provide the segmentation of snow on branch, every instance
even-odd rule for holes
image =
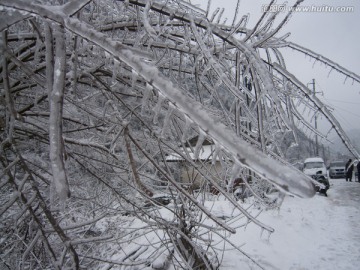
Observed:
[[[182,111],[225,148],[229,150],[240,163],[253,170],[266,179],[274,183],[286,192],[290,192],[302,197],[308,197],[314,194],[312,185],[310,179],[304,175],[299,175],[298,172],[270,158],[265,154],[255,149],[249,144],[240,138],[225,126],[221,123],[215,122],[207,113],[202,105],[182,94],[182,91],[176,87],[173,83],[162,76],[158,69],[142,61],[133,51],[126,48],[123,45],[92,29],[87,25],[74,18],[64,19],[66,28],[93,42],[104,49],[115,57],[119,57],[119,60],[124,62],[133,68],[148,82],[153,85],[158,89]]]
[[[289,80],[305,94],[309,100],[311,100],[319,111],[324,115],[331,124],[345,145],[352,154],[357,157],[360,157],[359,153],[356,149],[352,144],[350,140],[342,128],[340,124],[332,114],[325,104],[323,104],[316,96],[312,94],[311,90],[309,89],[294,76],[286,70],[276,63],[273,63],[273,68]]]
[[[280,206],[285,193],[307,198],[314,195],[312,180],[291,166],[287,152],[298,150],[302,141],[321,134],[311,126],[311,118],[324,115],[351,150],[355,153],[340,125],[321,101],[285,69],[285,61],[277,48],[288,45],[273,35],[289,20],[290,13],[272,33],[276,15],[264,14],[252,30],[246,29],[247,15],[236,21],[240,0],[232,26],[220,25],[221,12],[203,11],[185,1],[107,0],[74,0],[58,6],[45,5],[53,1],[0,0],[0,9],[33,17],[33,22],[11,20],[7,45],[3,49],[8,64],[0,67],[7,100],[0,99],[0,107],[4,104],[21,116],[0,123],[0,135],[5,138],[11,128],[20,153],[27,156],[21,163],[31,177],[24,186],[30,194],[7,188],[8,184],[23,182],[22,170],[18,170],[19,163],[6,142],[1,143],[0,165],[6,173],[1,174],[1,192],[8,195],[3,199],[2,218],[9,224],[16,224],[21,243],[13,242],[11,256],[5,263],[22,254],[20,244],[27,245],[23,259],[43,268],[63,268],[71,265],[96,269],[102,264],[147,267],[202,268],[215,269],[221,267],[223,249],[218,247],[221,242],[248,257],[229,236],[250,223],[271,235],[274,229],[257,218],[263,210]],[[46,258],[32,258],[30,254],[38,248]],[[37,221],[38,211],[47,212],[43,223]],[[311,134],[301,134],[301,124]],[[273,55],[280,64],[269,64]],[[68,204],[59,211],[59,207],[66,198]],[[53,197],[53,191],[57,192],[59,199]],[[218,209],[225,204],[227,209]],[[73,244],[72,250],[65,248]]]
[[[65,83],[65,64],[66,59],[65,36],[64,30],[62,26],[55,26],[55,32],[54,36],[56,41],[55,44],[55,51],[54,74],[53,85],[50,94],[50,108],[49,129],[50,157],[55,189],[61,200],[64,200],[70,196],[70,191],[65,168],[64,159],[65,158],[63,137],[62,136],[62,125],[63,103]]]

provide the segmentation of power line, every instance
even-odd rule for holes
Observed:
[[[358,102],[354,102],[339,100],[326,98],[327,100],[335,102],[344,103],[351,104],[360,105],[360,103]]]
[[[337,106],[335,105],[331,105],[338,110],[341,110],[350,114],[353,116],[359,117],[360,119],[360,115],[359,115],[355,113],[342,108],[342,107]]]

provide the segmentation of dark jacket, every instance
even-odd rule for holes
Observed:
[[[345,166],[346,170],[346,171],[349,175],[351,173],[352,174],[354,166],[355,165],[351,164],[352,162],[350,159],[346,164],[346,168]]]

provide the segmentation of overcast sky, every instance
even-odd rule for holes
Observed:
[[[356,0],[305,0],[301,5],[315,8],[316,12],[295,12],[288,23],[279,34],[278,37],[290,31],[291,35],[287,40],[298,44],[322,55],[336,62],[347,69],[357,74],[360,74],[360,1]],[[281,49],[286,62],[288,70],[292,73],[305,84],[310,82],[315,79],[317,91],[322,92],[317,94],[320,99],[334,109],[333,113],[342,126],[347,131],[353,129],[360,129],[360,84],[349,80],[344,83],[345,76],[337,74],[334,70],[329,74],[330,69],[319,63],[314,64],[314,61],[297,52],[287,49]],[[247,27],[254,26],[261,15],[263,6],[269,4],[270,0],[241,0],[238,18],[245,14],[250,13],[250,19]],[[225,11],[223,17],[228,17],[227,22],[231,24],[235,11],[237,0],[212,0],[211,5],[213,11],[217,7],[224,7]],[[194,4],[198,4],[205,10],[207,5],[207,0],[190,0]],[[353,11],[349,12],[337,12],[331,9],[339,8],[343,9],[346,7],[353,7]],[[287,4],[292,5],[295,1],[289,0]],[[279,5],[283,1],[276,1]],[[313,87],[309,84],[309,88]],[[325,10],[321,12],[320,9]]]

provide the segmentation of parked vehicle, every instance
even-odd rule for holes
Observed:
[[[345,178],[346,174],[345,167],[346,162],[342,161],[334,161],[330,163],[329,168],[329,177],[332,178]]]
[[[321,193],[327,196],[327,190],[328,190],[330,186],[328,178],[328,173],[323,159],[319,157],[311,157],[313,158],[309,158],[305,159],[303,168],[303,172],[307,175],[313,178],[317,183],[315,184],[315,188],[317,192]]]
[[[323,159],[319,157],[313,157],[305,159],[303,168],[303,172],[307,175],[311,176],[315,176],[319,171],[323,172],[320,174],[326,179],[328,178],[327,169],[326,167]]]

